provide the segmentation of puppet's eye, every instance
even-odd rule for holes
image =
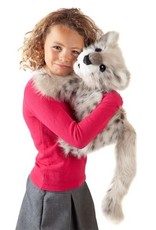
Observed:
[[[100,48],[95,48],[95,52],[101,52],[103,50]]]
[[[102,64],[99,66],[100,72],[104,72],[106,70],[106,66],[103,64]]]

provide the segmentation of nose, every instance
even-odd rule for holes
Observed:
[[[60,54],[60,60],[63,62],[69,62],[71,60],[71,56],[70,52],[66,51],[62,51]]]
[[[88,65],[92,64],[89,58],[89,54],[83,57],[85,58],[83,60],[84,64]]]

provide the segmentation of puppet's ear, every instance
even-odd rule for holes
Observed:
[[[118,41],[119,37],[119,33],[115,31],[110,31],[108,32],[101,37],[99,41],[105,43],[107,47],[112,47],[116,45]]]
[[[130,73],[127,68],[118,68],[120,69],[116,69],[114,72],[114,77],[115,75],[114,80],[114,82],[113,82],[118,90],[122,90],[126,88],[129,84],[130,80]]]

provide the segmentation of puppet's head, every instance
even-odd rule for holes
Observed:
[[[84,49],[80,54],[74,66],[74,71],[89,87],[94,88],[104,89],[105,91],[114,90],[120,90],[125,89],[128,85],[130,78],[130,74],[125,64],[124,58],[123,58],[121,50],[118,44],[118,40],[119,36],[117,32],[111,31],[102,36],[98,41]]]

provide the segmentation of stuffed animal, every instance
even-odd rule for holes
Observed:
[[[47,82],[45,94],[60,100],[68,101],[75,110],[75,116],[78,122],[86,116],[96,107],[101,100],[104,94],[105,93],[111,90],[123,90],[128,86],[130,79],[130,74],[127,68],[120,48],[118,42],[119,34],[114,31],[110,31],[102,36],[102,37],[93,44],[83,50],[79,56],[74,66],[75,75],[64,77],[58,77],[52,76],[46,79]],[[125,110],[121,107],[110,121],[105,129],[85,147],[82,149],[78,149],[70,145],[63,140],[59,138],[58,141],[61,147],[63,148],[66,155],[71,154],[77,157],[81,157],[96,150],[100,149],[109,144],[115,144],[116,164],[115,172],[110,187],[103,200],[102,207],[104,214],[112,220],[119,223],[124,217],[122,206],[122,201],[127,192],[136,173],[136,133],[133,127],[127,119]],[[38,89],[42,84],[42,79],[46,74],[42,69],[41,72],[42,78],[36,81],[37,87]]]

